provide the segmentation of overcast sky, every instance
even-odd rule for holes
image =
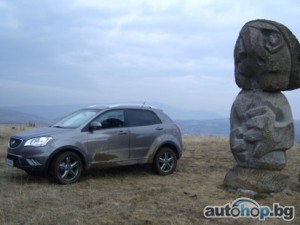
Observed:
[[[247,21],[255,19],[269,19],[285,24],[299,39],[300,35],[300,1],[292,0],[246,0],[240,1],[232,0],[85,0],[0,0],[0,106],[37,105],[49,105],[130,102],[157,102],[191,110],[208,110],[229,117],[230,108],[239,91],[234,80],[233,49],[240,30]],[[300,118],[300,90],[283,92],[288,98],[295,118]]]

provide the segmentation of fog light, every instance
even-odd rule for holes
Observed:
[[[26,160],[30,165],[31,166],[37,166],[42,165],[35,159],[26,159]]]

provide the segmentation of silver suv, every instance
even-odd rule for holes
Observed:
[[[38,128],[15,134],[10,139],[8,145],[8,153],[6,159],[6,164],[12,166],[25,170],[28,174],[39,173],[44,173],[51,174],[59,184],[68,184],[76,182],[79,178],[83,170],[96,166],[108,167],[115,166],[139,164],[152,164],[156,172],[161,175],[167,175],[173,173],[177,164],[177,160],[181,157],[183,149],[181,133],[179,127],[161,110],[150,106],[114,105],[112,106],[93,106],[79,110],[65,117],[58,122],[51,126],[43,128]]]

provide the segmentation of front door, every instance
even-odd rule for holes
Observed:
[[[93,159],[94,163],[109,164],[128,160],[129,156],[129,138],[128,129],[125,124],[124,110],[112,110],[103,113],[94,120],[101,123],[102,127],[96,130],[89,132],[88,137],[88,148],[91,155],[93,155]]]

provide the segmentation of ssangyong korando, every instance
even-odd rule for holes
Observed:
[[[106,167],[139,164],[152,164],[156,172],[161,175],[169,175],[176,169],[177,161],[182,155],[183,150],[182,137],[179,127],[161,110],[151,106],[115,105],[109,106],[92,106],[77,111],[63,118],[52,126],[24,131],[13,135],[10,139],[8,145],[8,152],[5,164],[19,168],[30,174],[37,173],[43,173],[51,175],[58,183],[65,184],[70,184],[76,182],[80,177],[83,170],[97,166]]]

